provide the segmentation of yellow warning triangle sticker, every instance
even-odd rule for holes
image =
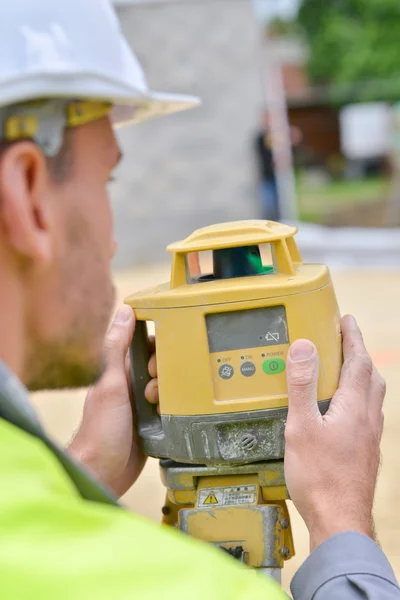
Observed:
[[[204,504],[218,504],[218,501],[214,493],[215,492],[210,492],[206,499],[205,498]]]

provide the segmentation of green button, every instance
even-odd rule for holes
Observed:
[[[266,360],[265,360],[262,365],[263,371],[267,374],[278,374],[282,373],[285,369],[285,361],[281,358],[274,358]]]

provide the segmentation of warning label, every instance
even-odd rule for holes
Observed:
[[[210,492],[204,502],[205,506],[207,504],[217,504],[219,503],[218,500],[213,492]]]
[[[197,505],[198,507],[221,506],[235,506],[240,505],[255,504],[257,496],[257,485],[250,485],[248,486],[228,487],[208,489],[203,489],[199,491]]]
[[[231,488],[226,488],[224,492],[224,505],[230,505],[253,504],[256,502],[256,486],[255,485],[251,486],[243,486]]]
[[[223,506],[223,492],[224,488],[215,488],[213,489],[203,489],[199,491],[197,506],[199,507],[204,506],[202,507],[217,506]]]

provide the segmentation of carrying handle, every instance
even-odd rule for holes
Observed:
[[[147,401],[145,397],[145,390],[147,385],[151,379],[148,369],[150,354],[149,342],[146,322],[137,320],[135,331],[130,348],[130,370],[136,419],[136,425],[139,437],[146,439],[159,438],[163,432],[161,418],[157,411],[157,406]]]

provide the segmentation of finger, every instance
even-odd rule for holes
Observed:
[[[132,381],[130,365],[130,355],[129,351],[128,351],[125,358],[125,377],[128,384],[128,389],[131,402],[133,401],[133,396]]]
[[[386,383],[384,379],[380,374],[374,366],[372,375],[370,380],[370,384],[368,400],[368,411],[372,421],[376,422],[380,421],[383,404],[386,393]]]
[[[122,368],[124,371],[126,356],[134,333],[135,325],[135,318],[133,310],[128,305],[123,305],[118,309],[113,322],[106,336],[104,347],[104,352],[106,367]]]
[[[384,414],[382,410],[379,416],[378,415],[377,428],[377,435],[379,442],[382,440],[382,437],[384,429]]]
[[[152,354],[148,365],[148,369],[149,373],[152,378],[156,378],[157,376],[157,371],[156,354]]]
[[[145,396],[148,401],[153,404],[157,404],[159,401],[159,397],[158,380],[156,379],[152,379],[147,385],[145,389]]]
[[[298,340],[291,346],[287,362],[287,377],[289,404],[288,423],[291,422],[297,427],[302,428],[311,421],[322,419],[317,404],[317,394],[319,363],[318,354],[314,345],[309,340]]]
[[[361,332],[354,318],[355,317],[347,316],[342,319],[343,352],[344,361],[339,384],[339,392],[346,392],[346,397],[349,402],[356,402],[358,405],[363,400],[367,403],[371,377],[373,370],[373,366],[371,358],[366,349]]]
[[[125,357],[125,369],[126,375],[128,378],[128,374],[130,378],[130,355],[129,351],[128,351]]]
[[[360,353],[367,352],[361,331],[355,319],[352,315],[347,315],[341,319],[341,327],[343,339],[343,354],[345,360],[355,354]]]

